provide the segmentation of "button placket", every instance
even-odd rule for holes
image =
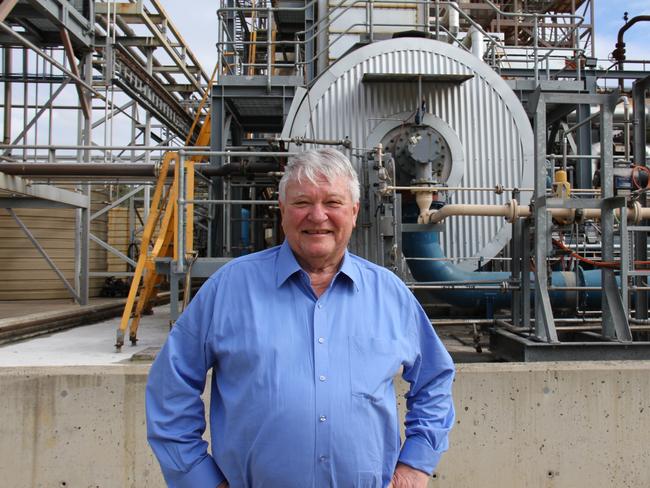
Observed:
[[[317,477],[319,481],[315,486],[326,486],[330,477],[330,470],[327,453],[331,452],[330,439],[330,421],[329,417],[330,397],[328,377],[329,373],[329,348],[327,344],[327,338],[331,332],[328,330],[327,309],[320,298],[315,304],[313,312],[314,354],[315,410],[317,428],[316,433],[316,449],[318,464]]]

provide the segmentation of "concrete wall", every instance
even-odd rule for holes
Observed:
[[[459,365],[455,388],[455,400],[458,416],[451,440],[452,447],[442,461],[431,487],[531,488],[542,487],[591,488],[632,487],[647,488],[650,484],[650,361],[638,362],[501,364]],[[146,444],[143,395],[148,365],[121,365],[108,367],[0,368],[0,485],[16,487],[164,487],[159,470]]]

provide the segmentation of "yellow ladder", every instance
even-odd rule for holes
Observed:
[[[167,152],[164,156],[157,179],[148,217],[143,233],[138,259],[120,324],[116,332],[116,347],[119,352],[124,344],[125,333],[129,328],[129,338],[133,346],[137,343],[137,332],[141,317],[151,306],[157,295],[158,288],[165,276],[156,272],[155,263],[157,258],[172,257],[176,262],[182,257],[177,254],[179,236],[177,232],[178,211],[177,200],[181,157],[178,152]],[[185,182],[185,200],[194,200],[194,165],[204,157],[196,154],[184,160]],[[193,256],[193,203],[185,206],[185,220],[186,224],[185,241],[185,256]],[[212,86],[217,68],[215,67],[206,91],[197,110],[196,115],[186,140],[186,146],[191,139]],[[210,126],[211,114],[208,113],[199,132],[195,146],[210,146]],[[174,180],[165,193],[165,187],[171,163],[174,163]],[[159,224],[158,233],[152,248],[153,236]]]

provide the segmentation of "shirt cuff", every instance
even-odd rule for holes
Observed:
[[[413,468],[431,475],[433,473],[441,458],[443,452],[432,449],[428,443],[416,437],[407,437],[401,450],[398,462],[405,464]]]
[[[185,473],[174,471],[164,473],[165,480],[170,488],[215,488],[226,479],[211,456],[207,455],[189,471]]]

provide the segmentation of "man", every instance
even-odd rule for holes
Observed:
[[[370,488],[374,487],[423,488],[447,446],[447,435],[455,417],[450,393],[454,370],[450,358],[412,293],[390,272],[351,254],[346,250],[359,210],[359,184],[355,171],[345,156],[332,149],[305,152],[291,160],[280,183],[279,200],[286,240],[281,246],[235,259],[208,279],[177,323],[151,369],[147,389],[148,436],[169,487]],[[401,446],[393,378],[403,366],[403,377],[411,384],[407,397],[406,438]],[[206,425],[201,396],[210,367],[212,371],[210,415],[212,457],[201,437]]]

